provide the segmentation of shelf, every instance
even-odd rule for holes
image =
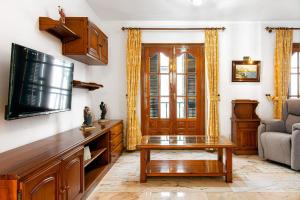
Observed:
[[[91,185],[98,180],[102,178],[109,169],[109,164],[107,164],[105,165],[99,166],[99,167],[92,170],[88,171],[85,172],[85,190],[88,190]]]
[[[73,86],[74,88],[78,88],[87,89],[91,91],[94,90],[99,89],[101,87],[102,89],[103,85],[91,82],[87,83],[88,82],[82,82],[77,80],[73,80]]]
[[[88,166],[89,164],[99,156],[104,153],[107,149],[108,148],[101,148],[101,149],[94,151],[91,152],[91,159],[84,161],[84,167]]]
[[[79,36],[65,25],[58,21],[47,17],[39,17],[39,29],[42,31],[46,31],[54,36],[58,38],[64,43],[66,43],[75,40],[79,38]]]
[[[152,160],[148,163],[147,170],[147,176],[222,176],[226,174],[225,169],[223,163],[217,160]]]

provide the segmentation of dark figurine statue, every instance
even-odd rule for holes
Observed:
[[[105,102],[101,102],[100,107],[101,112],[101,116],[100,120],[105,120],[105,116],[107,112],[107,109],[105,104],[103,103]]]
[[[84,119],[83,126],[91,126],[93,125],[92,120],[92,115],[89,107],[85,106],[84,111]]]

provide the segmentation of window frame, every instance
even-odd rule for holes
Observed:
[[[291,88],[291,81],[290,79],[289,86],[288,99],[293,98],[300,98],[300,57],[298,54],[297,61],[297,73],[292,73],[292,69],[290,73],[290,78],[292,74],[294,74],[298,75],[297,78],[297,85],[298,83],[297,90],[297,95],[292,95],[290,94]],[[293,43],[292,56],[296,51],[299,55],[300,53],[300,43]]]

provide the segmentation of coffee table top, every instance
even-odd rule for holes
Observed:
[[[213,140],[209,140],[208,137],[204,136],[192,135],[146,135],[142,137],[141,145],[140,143],[139,147],[141,148],[156,149],[181,149],[214,148],[233,148],[237,146],[234,143],[222,136],[219,137],[219,139]]]

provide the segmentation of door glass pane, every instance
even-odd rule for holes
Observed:
[[[160,53],[160,73],[169,73],[169,57],[165,56],[163,53]]]
[[[160,118],[169,118],[169,97],[161,97],[160,100]]]
[[[195,58],[190,54],[188,54],[188,62],[187,60],[188,64],[188,73],[195,73],[196,71]]]
[[[181,74],[177,75],[177,96],[185,96],[185,87],[186,89],[185,84],[185,79],[186,75],[179,75]]]
[[[196,96],[196,74],[188,74],[188,96]]]
[[[155,98],[151,97],[150,100],[150,118],[157,118],[158,116],[158,98]]]
[[[163,74],[161,75],[160,76],[160,95],[163,96],[169,96],[169,75],[167,74]]]
[[[196,99],[194,98],[189,98],[188,101],[188,118],[195,118],[196,116]]]
[[[158,96],[158,75],[156,74],[151,74],[150,77],[150,96]]]
[[[297,82],[298,84],[297,79],[297,74],[292,74],[291,77],[291,84],[290,91],[290,95],[297,95],[297,91],[298,87],[296,86],[298,85]]]
[[[158,55],[156,54],[150,58],[150,73],[158,73]]]
[[[186,118],[186,112],[185,114],[186,110],[186,106],[185,97],[177,97],[177,118]]]
[[[184,58],[184,54],[181,54],[181,55],[177,57],[177,64],[176,69],[177,67],[177,73],[185,73],[185,65]]]

